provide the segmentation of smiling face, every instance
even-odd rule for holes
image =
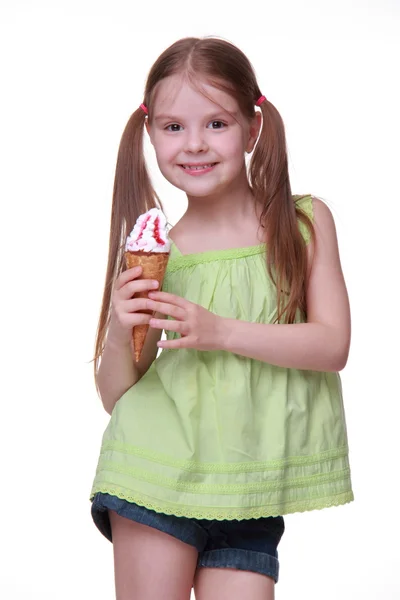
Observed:
[[[243,116],[235,99],[230,95],[205,83],[201,84],[205,93],[216,102],[212,101],[195,89],[178,74],[162,80],[159,84],[151,112],[151,120],[146,126],[156,153],[158,165],[165,178],[172,184],[185,192],[190,197],[203,197],[223,193],[231,186],[241,183],[246,176],[244,155],[253,149],[261,125],[260,112],[251,122]]]

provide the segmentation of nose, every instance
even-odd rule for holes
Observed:
[[[187,131],[187,135],[185,141],[185,150],[188,152],[195,153],[204,152],[208,150],[208,144],[206,139],[205,132],[196,130]]]

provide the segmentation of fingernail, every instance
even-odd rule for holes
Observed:
[[[152,285],[154,288],[158,288],[159,285],[158,281],[154,281],[153,280]]]

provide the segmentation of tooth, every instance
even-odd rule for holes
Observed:
[[[182,167],[186,169],[199,170],[204,169],[212,167],[212,164],[207,164],[209,165],[199,166],[184,166]]]

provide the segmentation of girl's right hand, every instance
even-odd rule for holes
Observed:
[[[148,324],[153,314],[144,314],[142,311],[146,310],[148,303],[147,297],[134,297],[139,293],[147,292],[159,288],[158,282],[154,280],[136,280],[142,274],[142,267],[138,266],[127,270],[120,274],[116,281],[112,296],[111,314],[107,340],[117,345],[129,345],[132,338],[132,330],[134,326],[141,324]]]

